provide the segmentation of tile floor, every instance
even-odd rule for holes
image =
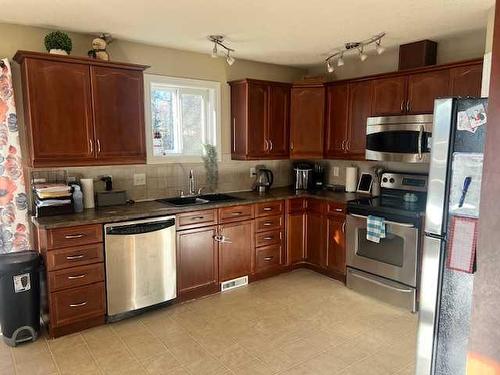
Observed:
[[[254,283],[246,287],[184,304],[170,307],[121,322],[91,329],[81,333],[52,340],[43,338],[34,343],[12,349],[0,343],[0,374],[164,374],[179,375],[200,374],[227,375],[231,374],[252,375],[266,374],[295,375],[304,374],[327,375],[409,375],[414,373],[415,340],[417,317],[407,312],[359,295],[346,288],[340,283],[308,270],[298,270],[291,273]]]

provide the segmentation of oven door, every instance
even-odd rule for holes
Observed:
[[[352,213],[347,215],[346,229],[347,259],[347,265],[354,268],[402,283],[416,288],[417,282],[417,255],[419,231],[415,225],[410,223],[402,223],[390,221],[386,221],[386,238],[382,239],[377,243],[367,240],[367,217]]]
[[[432,133],[432,123],[425,123],[411,122],[414,116],[400,116],[396,117],[376,118],[370,118],[367,125],[366,146],[366,160],[392,161],[418,163],[428,163],[430,160],[430,149]],[[395,119],[403,121],[400,123],[394,123]]]

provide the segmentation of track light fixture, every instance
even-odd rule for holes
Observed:
[[[215,58],[219,57],[219,54],[218,47],[221,47],[225,52],[226,61],[229,66],[233,65],[236,60],[235,59],[231,54],[235,51],[235,50],[228,47],[223,43],[225,38],[221,35],[211,35],[207,37],[210,41],[214,43],[213,48],[211,53],[211,57]]]
[[[344,65],[344,55],[356,51],[359,55],[360,61],[364,61],[369,57],[365,51],[365,47],[366,47],[374,43],[376,44],[376,51],[379,56],[386,50],[381,44],[382,38],[386,35],[384,31],[367,39],[362,41],[356,42],[351,42],[345,43],[343,47],[338,48],[336,52],[332,54],[325,59],[327,70],[331,74],[334,70],[334,64],[335,58],[337,61],[337,66],[340,67]]]

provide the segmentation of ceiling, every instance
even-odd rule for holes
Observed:
[[[226,36],[228,45],[236,50],[235,57],[277,64],[300,66],[311,66],[322,62],[326,54],[348,41],[361,40],[384,30],[387,34],[382,43],[388,48],[404,43],[424,39],[442,38],[453,34],[486,28],[488,10],[494,5],[494,0],[311,0],[304,1],[298,0],[144,0],[140,1],[122,0],[0,0],[1,9],[0,22],[32,25],[88,33],[109,32],[116,38],[180,49],[210,53],[211,46],[206,37],[210,34],[222,34]]]

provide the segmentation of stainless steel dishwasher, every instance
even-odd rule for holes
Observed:
[[[137,310],[166,302],[176,297],[176,249],[175,216],[167,216],[135,221],[116,223],[105,225],[105,253],[107,297],[107,313],[109,321],[118,320]]]

